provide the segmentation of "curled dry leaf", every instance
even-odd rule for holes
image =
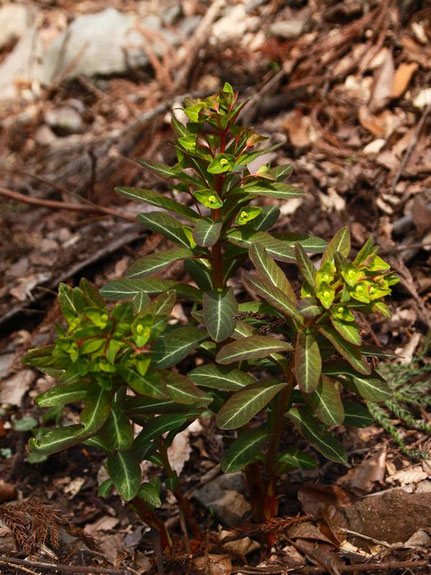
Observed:
[[[230,575],[232,572],[232,563],[230,558],[225,555],[220,555],[210,554],[205,556],[199,557],[194,560],[194,566],[197,572],[200,572],[206,575]]]
[[[400,98],[404,93],[407,89],[412,78],[414,74],[418,68],[417,62],[412,62],[408,63],[401,63],[395,73],[392,88],[392,98]]]
[[[371,491],[375,483],[383,482],[385,474],[386,454],[386,448],[385,446],[367,459],[364,459],[361,464],[353,468],[338,481],[339,484],[349,488],[357,489],[366,492]]]

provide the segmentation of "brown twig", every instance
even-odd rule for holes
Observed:
[[[427,118],[431,110],[431,101],[424,110],[409,144],[406,150],[392,185],[391,192],[394,193],[396,187],[400,179],[413,151],[416,146],[421,132]]]
[[[35,198],[13,191],[3,187],[0,187],[0,195],[22,203],[56,209],[63,209],[73,211],[89,213],[100,213],[116,217],[133,222],[136,220],[136,216],[132,214],[123,213],[115,209],[96,205],[78,204],[73,203]]]
[[[366,563],[342,566],[337,568],[340,573],[378,572],[377,571],[392,573],[395,570],[419,568],[429,567],[430,563],[427,559],[422,561],[410,561],[382,563]],[[244,566],[233,569],[232,574],[241,573],[245,575],[286,575],[293,570],[285,566],[269,566],[261,568]],[[305,566],[296,568],[293,572],[297,575],[323,575],[328,572],[326,568],[318,566]]]
[[[21,566],[32,567],[37,569],[53,571],[59,571],[64,573],[79,574],[77,573],[88,574],[124,575],[127,573],[127,568],[123,569],[113,569],[98,567],[74,565],[54,564],[21,559],[5,556],[0,556],[0,563],[11,566]]]

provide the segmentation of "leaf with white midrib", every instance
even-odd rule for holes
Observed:
[[[316,270],[313,263],[305,251],[301,244],[295,243],[295,249],[296,257],[298,266],[305,280],[310,286],[314,288],[315,284]]]
[[[276,383],[272,385],[268,384],[257,384],[246,388],[232,395],[218,413],[216,419],[218,426],[222,429],[235,429],[241,427],[247,423],[271,401],[275,395],[287,385],[286,383]]]
[[[223,222],[222,220],[214,221],[209,218],[202,218],[198,223],[193,233],[193,237],[197,245],[203,247],[211,247],[216,243],[219,238]]]
[[[166,213],[160,212],[152,212],[147,214],[139,214],[137,220],[155,233],[159,233],[175,243],[182,245],[188,248],[190,247],[189,241],[182,227],[182,224],[173,217]]]
[[[59,405],[63,405],[80,401],[84,399],[87,393],[88,385],[83,382],[77,382],[67,385],[57,386],[39,395],[35,399],[36,403],[41,407],[49,407]]]
[[[140,278],[150,275],[165,268],[176,261],[188,258],[193,257],[193,253],[190,249],[184,248],[175,249],[158,252],[151,254],[137,260],[127,271],[126,276],[131,279]]]
[[[138,460],[135,457],[131,451],[125,451],[123,452],[117,452],[108,456],[107,469],[110,476],[121,497],[126,501],[129,501],[135,497],[139,490],[141,479],[141,472]]]
[[[172,400],[179,403],[189,405],[197,404],[202,405],[211,402],[212,398],[197,387],[195,385],[192,380],[182,375],[167,371],[163,373],[163,375],[166,386]]]
[[[332,326],[320,326],[319,329],[320,333],[326,337],[340,354],[348,361],[353,368],[362,374],[367,375],[371,373],[371,368],[365,358],[361,353],[360,349],[348,342],[344,340]]]
[[[174,429],[181,427],[189,417],[187,414],[164,414],[155,417],[148,422],[136,438],[135,441],[137,445],[141,445],[150,441],[155,438],[159,437],[165,433]]]
[[[265,249],[261,244],[257,243],[251,246],[250,251],[250,259],[260,274],[266,279],[272,282],[272,284],[286,294],[292,302],[296,303],[296,298],[293,289],[282,270],[268,254]]]
[[[240,470],[253,461],[253,460],[267,441],[269,434],[267,430],[263,428],[259,428],[246,431],[240,435],[238,439],[232,443],[224,455],[221,464],[221,468],[224,473],[233,473]]]
[[[100,293],[107,299],[115,301],[130,298],[141,292],[152,294],[157,294],[169,290],[175,290],[178,295],[184,295],[196,301],[200,301],[201,297],[200,292],[194,287],[184,283],[158,278],[150,278],[141,279],[119,279],[108,282],[101,288]]]
[[[103,388],[96,384],[94,384],[88,388],[85,405],[80,418],[85,427],[85,432],[95,432],[100,429],[107,419],[109,415],[112,397],[112,391]]]
[[[292,347],[289,343],[278,339],[266,336],[249,336],[225,345],[218,353],[216,357],[216,362],[223,364],[230,364],[239,361],[251,359],[259,359],[264,358],[276,352],[290,351]]]
[[[246,277],[247,284],[262,297],[273,307],[295,321],[302,325],[304,319],[296,309],[295,305],[287,295],[275,286],[271,284],[266,280],[256,276],[248,275]]]
[[[340,253],[343,257],[348,257],[350,250],[350,229],[346,226],[338,230],[332,239],[329,243],[323,255],[322,260],[322,264],[328,261],[333,261],[335,253]]]
[[[51,430],[45,433],[40,438],[31,438],[29,442],[30,451],[42,454],[50,454],[58,452],[78,444],[88,438],[90,434],[89,433],[85,434],[83,425],[70,425],[72,426],[60,427]]]
[[[201,329],[192,327],[180,327],[157,339],[153,347],[154,356],[154,360],[158,367],[162,368],[171,367],[186,357],[188,354],[199,346],[201,342],[205,340],[207,336]]]
[[[188,206],[181,204],[166,196],[150,190],[132,187],[118,187],[114,190],[120,194],[129,198],[144,202],[151,205],[176,213],[191,221],[196,221],[200,219],[198,214]]]
[[[344,411],[339,392],[333,383],[326,376],[322,375],[318,386],[312,393],[304,394],[303,397],[320,420],[324,423],[330,426],[340,426],[344,419]]]
[[[304,392],[309,393],[316,389],[318,385],[322,365],[319,347],[314,336],[303,332],[298,332],[296,341],[295,354],[295,368],[296,378],[300,387]]]
[[[310,415],[307,409],[291,408],[287,414],[289,418],[294,424],[297,429],[312,446],[330,460],[344,464],[347,460],[347,453],[339,442],[328,432],[324,430],[319,422],[314,420],[312,415]]]
[[[246,373],[238,369],[227,366],[218,366],[214,364],[208,364],[196,368],[188,373],[188,377],[196,384],[200,386],[227,391],[237,391],[249,385],[256,383],[255,379]]]
[[[220,291],[216,290],[204,293],[203,298],[203,310],[204,322],[210,336],[214,341],[219,342],[226,340],[232,333],[235,327],[236,320],[235,316],[238,309],[238,305],[231,287],[227,287]]]

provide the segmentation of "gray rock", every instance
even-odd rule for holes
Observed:
[[[140,20],[132,13],[122,13],[112,7],[101,12],[83,15],[75,19],[65,31],[53,40],[48,48],[44,58],[42,78],[44,82],[49,84],[54,80],[65,76],[72,77],[79,75],[106,75],[125,72],[130,69],[146,65],[149,61],[145,51],[146,42],[150,41],[155,54],[162,54],[166,47],[166,43],[173,44],[178,40],[174,33],[161,29],[161,19],[155,15],[150,15]],[[150,32],[156,30],[167,42],[145,38],[145,28]]]
[[[66,105],[47,111],[45,115],[45,120],[49,127],[53,129],[58,135],[67,135],[81,133],[83,130],[83,121],[81,115],[74,107]]]
[[[237,474],[222,475],[209,483],[196,492],[195,496],[198,501],[208,509],[213,511],[218,520],[224,525],[231,527],[241,524],[244,520],[247,514],[251,512],[251,507],[245,498],[243,494],[246,488],[242,473],[235,473]]]
[[[285,21],[274,22],[270,27],[269,31],[271,35],[287,40],[295,40],[301,35],[304,30],[305,24],[305,19],[294,18],[289,20]]]
[[[29,7],[22,4],[13,4],[9,3],[4,5],[0,8],[0,50],[11,41],[15,39],[20,39],[25,33],[32,23],[34,17],[35,11]]]

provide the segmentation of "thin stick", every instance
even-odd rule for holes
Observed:
[[[122,570],[97,567],[73,565],[55,564],[45,563],[21,559],[5,556],[0,556],[0,562],[7,565],[14,566],[25,566],[45,570],[56,570],[65,573],[78,574],[76,573],[91,574],[122,575],[126,574],[126,569],[120,569]]]
[[[136,216],[132,214],[123,213],[111,208],[101,206],[93,205],[76,204],[72,203],[34,198],[8,189],[0,186],[0,195],[27,204],[56,209],[63,209],[71,211],[83,212],[87,213],[92,212],[101,213],[121,218],[127,221],[135,222]]]
[[[428,115],[431,110],[431,101],[425,109],[421,117],[407,149],[402,160],[392,185],[391,191],[394,192],[395,188],[398,183],[407,164],[413,151],[417,144],[419,137]]]
[[[422,561],[412,561],[381,563],[366,563],[350,565],[346,565],[342,567],[337,567],[340,573],[352,573],[380,571],[386,571],[391,573],[395,570],[419,568],[429,567],[430,563],[427,559]],[[233,574],[238,573],[245,575],[286,575],[291,572],[297,575],[323,575],[329,572],[326,568],[318,566],[307,566],[291,569],[285,566],[271,566],[260,568],[256,568],[246,566],[235,568],[232,572]]]

